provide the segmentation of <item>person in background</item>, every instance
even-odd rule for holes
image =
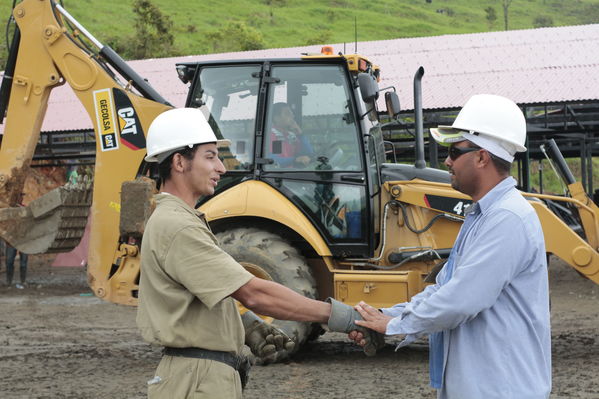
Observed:
[[[283,168],[298,167],[305,167],[312,161],[313,149],[308,139],[302,133],[301,129],[295,119],[293,112],[287,103],[280,102],[274,104],[272,110],[272,125],[269,143],[269,158],[273,159],[278,166]]]
[[[0,272],[1,270],[2,264],[4,264],[4,258],[6,254],[6,245],[5,241],[0,239]]]
[[[67,183],[70,184],[74,185],[78,183],[79,180],[78,167],[71,167],[69,171],[67,173]]]
[[[551,347],[548,276],[543,232],[535,210],[515,187],[516,182],[510,175],[510,167],[516,152],[525,151],[526,129],[525,117],[517,105],[509,99],[493,95],[475,95],[465,104],[451,127],[431,128],[431,135],[439,144],[450,147],[444,164],[448,167],[453,188],[472,197],[474,203],[467,209],[465,220],[447,261],[436,277],[436,283],[404,303],[380,311],[362,302],[355,307],[365,320],[355,323],[389,335],[406,335],[400,346],[407,345],[422,335],[429,334],[430,385],[438,390],[438,399],[535,399],[548,398],[551,390]],[[359,344],[364,344],[361,332],[351,332],[349,337]]]
[[[14,265],[17,254],[19,257],[20,266],[19,271],[20,282],[14,286],[18,289],[24,289],[26,285],[26,281],[28,262],[28,255],[23,253],[19,251],[15,248],[6,243],[6,277],[7,285],[10,287],[12,284],[14,273]],[[23,193],[21,193],[18,202],[18,206],[24,206],[22,202],[23,200]]]

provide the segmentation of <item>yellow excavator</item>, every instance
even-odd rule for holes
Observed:
[[[416,126],[416,161],[413,165],[386,163],[378,97],[384,95],[385,111],[392,120],[400,114],[399,101],[394,88],[378,89],[380,69],[363,56],[334,54],[328,50],[291,59],[265,59],[180,63],[175,70],[189,89],[186,106],[201,108],[218,137],[232,142],[221,154],[228,169],[213,197],[200,199],[198,206],[206,215],[223,248],[255,275],[281,283],[304,295],[316,298],[333,297],[350,305],[363,300],[379,308],[406,301],[426,287],[427,277],[448,255],[471,199],[451,188],[447,171],[425,167],[420,86],[424,70],[419,68],[414,79]],[[152,211],[156,171],[144,161],[146,132],[154,117],[172,107],[145,80],[134,72],[114,51],[97,40],[62,7],[51,0],[23,0],[12,10],[17,26],[0,91],[0,114],[4,119],[4,136],[0,150],[0,236],[24,253],[65,252],[76,246],[91,212],[91,231],[87,269],[89,286],[98,297],[119,304],[136,305],[140,269],[139,252],[145,221]],[[27,207],[16,207],[34,153],[51,90],[62,84],[69,84],[89,114],[95,130],[96,154],[93,180],[83,184],[63,186],[31,202]],[[555,254],[585,276],[599,284],[598,209],[571,174],[557,147],[549,143],[547,149],[568,186],[569,197],[524,193],[538,213],[545,233],[547,253]],[[289,152],[276,133],[275,112],[282,102],[291,109],[298,128],[297,137],[310,163],[289,162]],[[320,333],[318,325],[271,319],[300,344]]]

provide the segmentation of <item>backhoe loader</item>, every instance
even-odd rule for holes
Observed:
[[[392,119],[400,113],[398,97],[394,88],[378,88],[380,69],[363,56],[334,54],[329,50],[292,59],[261,59],[177,64],[176,71],[189,90],[186,106],[201,108],[218,137],[232,141],[221,153],[227,169],[213,197],[200,199],[198,206],[206,215],[223,248],[258,277],[274,280],[314,299],[331,296],[350,305],[362,300],[378,308],[409,300],[426,286],[429,273],[448,255],[471,199],[451,188],[447,171],[425,167],[420,87],[424,69],[417,70],[414,81],[416,127],[415,165],[386,163],[378,96],[384,95],[386,111]],[[24,253],[68,251],[76,245],[91,211],[91,235],[87,269],[89,285],[97,297],[119,304],[136,305],[140,269],[139,252],[145,221],[151,212],[156,171],[144,162],[145,135],[152,120],[171,106],[144,79],[136,74],[115,52],[97,40],[66,11],[52,0],[23,0],[12,10],[17,26],[0,91],[0,115],[5,116],[4,138],[0,152],[0,235]],[[89,114],[96,133],[96,159],[93,180],[86,185],[61,187],[20,209],[15,203],[30,165],[51,90],[64,83],[69,84]],[[524,193],[538,213],[544,229],[547,253],[555,254],[588,278],[599,284],[598,209],[570,173],[557,148],[548,144],[554,163],[568,184],[570,196],[555,196]],[[306,142],[307,163],[282,163],[285,150],[274,130],[273,108],[283,102],[292,110],[302,140]],[[271,319],[300,344],[320,333],[317,325]],[[564,209],[570,216],[565,223],[562,217]]]

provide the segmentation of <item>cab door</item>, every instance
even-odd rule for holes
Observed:
[[[365,256],[369,251],[370,224],[367,216],[371,205],[367,193],[368,176],[365,172],[364,152],[350,77],[343,64],[301,63],[288,62],[270,64],[266,95],[264,99],[262,157],[265,161],[261,163],[260,179],[270,184],[292,201],[308,216],[328,243],[332,253],[338,256]]]

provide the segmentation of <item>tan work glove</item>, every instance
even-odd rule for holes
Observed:
[[[364,353],[368,356],[372,356],[376,355],[377,350],[385,346],[384,335],[375,331],[355,324],[355,320],[362,320],[361,315],[353,307],[329,297],[325,302],[331,303],[331,313],[328,322],[329,331],[348,333],[352,331],[358,331],[362,333],[366,342],[364,348]]]
[[[252,353],[256,358],[258,364],[266,364],[278,362],[288,358],[295,347],[295,342],[282,331],[273,325],[266,323],[254,313],[249,310],[241,315],[242,320],[245,330],[245,343],[250,349]]]

